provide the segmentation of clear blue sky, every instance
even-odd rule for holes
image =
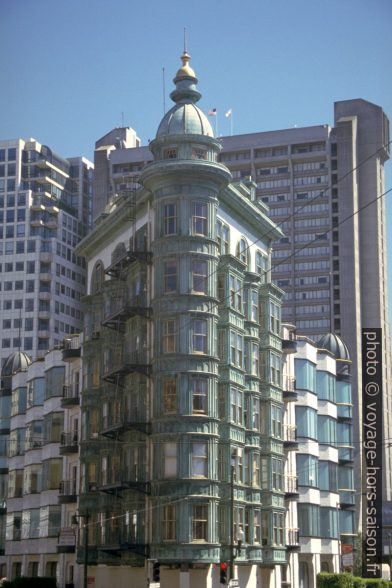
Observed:
[[[162,67],[166,70],[166,106],[183,45],[183,27],[188,30],[188,47],[203,96],[200,106],[205,110],[215,107],[219,113],[219,133],[229,134],[230,126],[223,113],[232,107],[235,134],[326,123],[333,124],[333,101],[361,97],[383,107],[388,116],[392,118],[391,33],[392,0],[202,0],[191,2],[173,0],[0,0],[0,138],[11,138],[32,136],[64,156],[83,155],[92,158],[94,142],[111,129],[124,123],[136,129],[144,145],[154,135],[163,112]],[[392,166],[390,162],[387,166],[387,189],[392,185]],[[392,268],[392,250],[388,254]]]

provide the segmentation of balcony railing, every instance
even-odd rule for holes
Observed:
[[[123,331],[125,323],[128,319],[135,316],[139,316],[147,318],[151,317],[152,310],[147,303],[147,298],[145,294],[141,294],[128,298],[121,298],[112,302],[107,311],[102,322],[102,325],[115,330]]]
[[[299,493],[298,488],[298,477],[293,475],[286,475],[285,478],[285,494],[287,498],[292,498],[297,497]]]
[[[114,278],[119,279],[123,274],[124,269],[132,263],[138,260],[140,262],[148,264],[152,264],[152,252],[147,250],[146,248],[131,248],[121,256],[108,267],[106,268],[105,273],[110,276]]]
[[[137,535],[138,535],[136,526],[118,523],[114,525],[109,523],[99,537],[99,541],[98,550],[113,554],[117,554],[123,551],[130,551],[145,557],[148,553],[148,546],[143,543],[139,543]],[[114,518],[114,521],[121,520]]]
[[[64,480],[60,482],[59,489],[59,504],[67,503],[76,502],[77,498],[77,480]]]
[[[296,385],[296,381],[294,377],[286,375],[283,375],[282,387],[283,393],[283,399],[286,401],[295,401],[297,398]]]
[[[60,455],[70,454],[73,453],[77,453],[79,444],[78,434],[75,432],[62,432],[60,440],[60,449],[59,451]]]
[[[151,372],[151,364],[149,363],[147,350],[142,348],[141,350],[126,352],[121,356],[113,358],[111,362],[104,366],[104,373],[103,378],[104,380],[116,385],[123,386],[124,377],[132,373],[140,373],[146,376],[149,376]]]
[[[121,495],[121,492],[125,490],[134,490],[146,494],[150,494],[150,486],[149,482],[139,480],[138,472],[128,468],[114,468],[116,469],[111,469],[104,473],[100,487],[100,491],[113,495]]]
[[[65,361],[73,359],[80,357],[81,353],[81,338],[80,334],[79,334],[68,337],[63,340],[63,360]]]
[[[297,433],[297,427],[294,425],[284,425],[284,434],[283,438],[284,448],[290,450],[295,450],[298,448]]]
[[[287,548],[295,549],[299,549],[299,529],[297,528],[286,528],[286,544]]]
[[[115,438],[128,430],[137,430],[146,434],[150,434],[150,423],[145,421],[145,410],[134,410],[132,411],[125,411],[120,414],[109,416],[104,416],[102,420],[102,429],[101,434],[110,438]]]
[[[64,407],[79,405],[80,398],[79,395],[79,391],[76,386],[69,386],[65,385],[64,387],[63,385],[63,393],[61,401],[61,406]]]

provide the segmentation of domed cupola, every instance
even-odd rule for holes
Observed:
[[[8,357],[3,366],[1,373],[1,377],[9,377],[13,375],[19,371],[25,371],[32,362],[31,358],[23,351],[15,351]]]
[[[158,128],[156,138],[171,135],[202,135],[210,137],[214,136],[212,128],[208,119],[205,114],[194,104],[202,97],[196,86],[198,81],[194,71],[189,65],[190,56],[185,50],[181,57],[183,64],[175,76],[174,81],[176,88],[171,92],[170,96],[176,104],[173,108],[166,113]]]
[[[351,362],[349,352],[347,346],[344,342],[339,336],[334,333],[329,333],[322,336],[317,343],[318,350],[326,350],[333,354],[337,361],[347,362]]]

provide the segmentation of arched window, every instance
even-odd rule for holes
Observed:
[[[246,238],[241,238],[237,246],[237,256],[241,261],[247,265],[248,265],[248,254],[249,252],[247,243],[245,239]]]
[[[102,261],[98,260],[96,263],[93,270],[91,278],[91,282],[90,286],[91,294],[96,294],[102,291],[104,280],[104,267]]]

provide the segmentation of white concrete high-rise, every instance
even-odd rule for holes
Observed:
[[[91,222],[91,205],[93,164],[83,157],[64,159],[56,154],[48,147],[32,139],[0,140],[0,304],[1,312],[0,361],[2,366],[13,350],[22,349],[33,359],[43,356],[47,351],[60,343],[65,335],[80,332],[82,325],[81,299],[85,290],[85,270],[83,258],[74,255],[74,247],[86,233]]]

